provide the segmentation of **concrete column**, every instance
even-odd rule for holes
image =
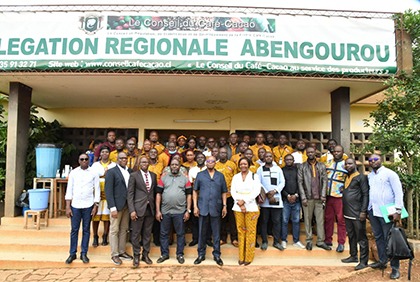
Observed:
[[[344,147],[344,152],[349,155],[350,147],[350,87],[341,87],[331,92],[331,118],[332,138],[336,139],[338,143]]]
[[[6,161],[6,180],[5,209],[5,217],[13,217],[17,215],[22,211],[14,206],[17,199],[25,187],[25,176],[26,158],[28,142],[29,124],[31,102],[32,88],[18,82],[10,82],[10,88],[8,110],[7,148]]]

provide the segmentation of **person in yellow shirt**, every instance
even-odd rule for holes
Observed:
[[[265,143],[265,144],[271,148],[272,151],[275,146],[276,148],[275,144],[276,145],[274,141],[275,139],[273,134],[269,132],[267,134],[266,132]]]
[[[138,151],[136,147],[136,143],[134,139],[131,138],[127,140],[126,145],[126,149],[123,151],[126,153],[127,157],[127,167],[131,169],[133,169],[137,161],[138,153]]]
[[[253,161],[255,162],[258,158],[258,149],[263,148],[268,152],[272,152],[271,148],[268,146],[264,144],[264,135],[261,133],[257,133],[255,137],[255,139],[256,143],[254,145],[250,146],[250,148],[253,152]]]
[[[230,160],[235,163],[236,166],[238,166],[238,162],[240,158],[244,156],[244,152],[248,149],[248,143],[247,143],[243,141],[239,143],[238,147],[239,152],[236,154],[232,156]]]
[[[158,131],[151,131],[149,135],[149,140],[150,140],[152,144],[152,148],[154,148],[158,151],[158,155],[159,155],[165,150],[165,146],[159,143],[159,136],[157,132]]]
[[[115,163],[117,162],[117,159],[118,153],[123,152],[125,148],[125,141],[121,138],[117,138],[115,142],[115,150],[111,152],[110,152],[109,156],[109,160]]]
[[[187,138],[184,136],[182,135],[177,138],[178,149],[178,153],[182,154],[186,149]]]
[[[228,160],[228,153],[227,149],[223,147],[219,149],[219,160],[216,162],[215,169],[223,174],[225,179],[228,191],[227,194],[227,216],[222,219],[221,224],[221,229],[220,233],[221,245],[226,244],[227,240],[227,226],[229,226],[231,243],[236,247],[238,247],[238,238],[235,218],[232,210],[234,202],[230,192],[231,188],[231,183],[236,170],[236,165],[232,161]]]
[[[197,166],[197,162],[195,160],[195,154],[193,150],[191,149],[189,149],[184,152],[187,160],[186,161],[182,163],[182,167],[183,165],[188,170],[193,167],[196,166]]]
[[[249,167],[249,169],[252,173],[256,173],[258,168],[260,165],[257,163],[253,162],[253,151],[249,148],[245,151],[244,155],[246,158],[250,160],[251,164]],[[236,170],[239,171],[239,169]],[[239,173],[238,171],[237,173]]]
[[[335,146],[339,145],[335,139],[329,139],[327,143],[327,147],[328,151],[320,157],[319,162],[326,164],[330,161],[334,159],[333,153]],[[348,156],[344,153],[342,158],[344,161],[348,159]]]
[[[227,147],[226,147],[228,151],[228,159],[229,159],[234,155],[238,153],[239,153],[238,135],[235,133],[231,133],[229,137],[229,142]]]
[[[279,142],[278,146],[274,147],[273,152],[274,159],[277,164],[282,168],[286,166],[285,165],[284,159],[286,155],[294,153],[293,152],[293,148],[288,145],[287,146],[288,141],[287,137],[283,134],[281,134],[279,138]]]
[[[148,152],[149,166],[148,170],[155,173],[157,176],[157,180],[159,181],[161,177],[164,167],[165,167],[163,163],[159,162],[158,157],[158,151],[155,149],[157,148],[153,148]]]

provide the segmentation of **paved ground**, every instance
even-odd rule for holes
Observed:
[[[386,269],[383,277],[380,271],[368,268],[357,272],[353,270],[354,265],[344,265],[339,267],[282,266],[259,266],[255,265],[243,266],[176,266],[148,267],[141,264],[139,269],[135,269],[127,267],[103,268],[52,268],[48,269],[0,270],[0,281],[58,281],[62,282],[107,281],[174,281],[203,282],[208,281],[251,282],[268,281],[275,282],[279,281],[290,282],[300,281],[321,282],[342,282],[363,281],[367,282],[380,281],[389,281],[390,267]],[[413,264],[411,281],[420,281],[420,253],[416,252],[416,258]],[[402,261],[401,266],[401,278],[397,281],[407,281],[407,261]]]

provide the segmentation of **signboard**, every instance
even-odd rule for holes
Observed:
[[[55,71],[68,70],[170,70],[233,71],[307,73],[349,75],[388,75],[396,72],[396,53],[393,19],[374,19],[314,16],[262,15],[241,14],[153,13],[143,13],[127,12],[123,14],[103,13],[46,13],[0,13],[0,71],[39,70]]]

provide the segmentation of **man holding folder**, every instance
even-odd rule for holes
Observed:
[[[403,194],[401,181],[395,172],[383,166],[382,163],[381,156],[376,154],[370,155],[369,162],[372,170],[368,176],[369,185],[370,187],[368,212],[369,217],[376,242],[380,261],[369,265],[373,268],[380,269],[385,269],[387,266],[386,243],[388,233],[394,222],[400,221],[403,207]],[[387,224],[381,211],[381,207],[390,204],[395,204],[395,208],[394,212],[388,215],[392,219]],[[397,279],[400,277],[399,268],[400,264],[398,259],[392,259],[391,262],[392,272],[390,276],[391,279]]]

